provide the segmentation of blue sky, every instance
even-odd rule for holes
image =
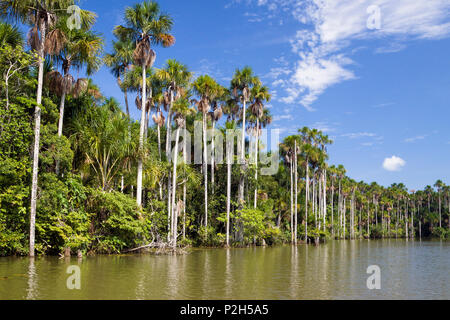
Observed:
[[[194,0],[188,1],[167,0],[159,2],[163,11],[173,16],[175,23],[173,32],[178,42],[169,49],[157,48],[156,67],[161,67],[167,59],[174,58],[186,64],[198,75],[208,73],[227,87],[236,68],[250,65],[274,94],[270,107],[275,120],[272,128],[280,128],[283,137],[304,126],[316,127],[329,135],[336,142],[329,148],[331,164],[344,164],[349,176],[357,180],[376,181],[384,186],[403,181],[410,189],[419,189],[440,179],[450,184],[450,129],[448,125],[450,114],[450,2],[446,0],[246,0]],[[120,24],[125,7],[135,4],[135,0],[83,1],[80,6],[98,13],[99,17],[95,28],[106,37],[109,51],[113,26]],[[105,95],[115,97],[122,103],[123,96],[106,68],[102,68],[94,77]],[[134,118],[139,119],[136,109],[132,108]]]

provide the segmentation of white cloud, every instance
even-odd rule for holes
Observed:
[[[328,122],[324,121],[318,121],[320,122],[316,122],[309,127],[316,129],[325,133],[335,132],[336,130],[337,129],[333,126],[335,125],[339,125],[338,123],[330,124]]]
[[[406,164],[405,160],[401,159],[402,158],[395,156],[390,157],[392,158],[386,158],[383,163],[383,168],[388,171],[400,171]]]
[[[395,105],[396,104],[392,102],[389,102],[385,103],[381,103],[373,106],[373,108],[382,108]]]
[[[302,30],[297,32],[295,39],[291,41],[292,50],[298,57],[297,62],[290,67],[296,70],[291,74],[278,74],[278,78],[288,80],[289,85],[286,89],[286,94],[282,100],[286,103],[294,103],[299,102],[310,111],[314,110],[311,106],[328,88],[339,83],[358,78],[350,68],[354,63],[348,56],[353,50],[352,45],[356,40],[383,39],[388,44],[376,49],[376,53],[398,52],[406,46],[406,42],[421,39],[438,39],[448,37],[450,33],[450,0],[444,0],[302,0],[257,0],[258,6],[266,6],[274,18],[278,16],[273,11],[288,12],[297,20],[306,26],[302,25]],[[368,17],[367,8],[373,5],[379,6],[381,14],[381,28],[377,30],[370,30],[367,26]]]
[[[278,116],[274,116],[273,121],[276,122],[284,120],[291,121],[289,120],[293,120],[293,116],[291,115],[282,115]]]
[[[413,143],[420,140],[423,140],[428,136],[424,135],[419,135],[421,136],[417,136],[405,139],[405,142],[408,143]]]
[[[361,132],[357,133],[353,133],[343,134],[342,137],[346,137],[351,139],[355,139],[365,137],[377,137],[377,135],[373,133],[364,132]]]

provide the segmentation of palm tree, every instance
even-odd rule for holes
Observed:
[[[155,77],[160,81],[162,85],[166,90],[164,93],[163,98],[168,106],[166,146],[166,155],[169,161],[171,159],[171,155],[170,151],[172,138],[172,131],[171,133],[172,126],[173,106],[174,102],[184,96],[187,88],[192,77],[192,73],[188,70],[187,66],[173,59],[169,59],[166,63],[165,67],[156,71]],[[171,217],[173,217],[173,204],[175,199],[171,199],[174,195],[171,192],[171,180],[169,174],[168,185],[168,217],[169,235],[171,228]]]
[[[128,7],[125,12],[125,26],[120,25],[115,28],[115,34],[124,39],[131,39],[137,44],[133,56],[134,63],[142,67],[142,105],[146,105],[147,98],[146,77],[146,69],[153,66],[156,58],[156,54],[151,47],[153,45],[161,45],[168,48],[174,44],[175,38],[170,34],[173,24],[173,20],[169,15],[161,13],[159,5],[155,2],[145,1],[143,3],[134,5],[134,7]],[[143,167],[143,156],[138,161],[137,184],[137,202],[138,206],[142,206],[142,189]],[[143,155],[146,108],[142,108],[139,147]]]
[[[259,142],[259,138],[261,134],[261,127],[260,122],[264,114],[264,102],[270,102],[271,96],[269,93],[269,89],[265,86],[261,86],[257,85],[252,88],[251,93],[251,98],[253,103],[250,107],[251,112],[256,118],[256,135],[255,158],[256,169],[255,172],[255,178],[256,184],[258,181],[258,164]],[[257,197],[258,189],[256,186],[254,194],[254,208],[257,209]],[[271,120],[270,115],[265,121],[270,122]]]
[[[7,44],[14,48],[20,46],[24,44],[23,36],[18,27],[14,26],[11,25],[2,21],[0,21],[0,46],[3,46]]]
[[[62,48],[58,53],[51,55],[56,65],[62,65],[63,75],[60,77],[59,90],[61,98],[60,103],[60,110],[58,126],[58,137],[62,136],[63,130],[64,112],[66,95],[73,90],[75,81],[73,77],[70,73],[71,67],[76,70],[80,70],[85,67],[87,76],[90,76],[101,67],[101,60],[99,57],[103,48],[103,39],[95,33],[89,30],[95,21],[93,13],[89,13],[90,18],[85,27],[78,29],[68,29],[66,21],[61,21],[56,25],[54,30],[61,30],[62,34],[56,33],[54,37],[55,46]],[[56,173],[59,174],[59,161],[56,162]]]
[[[12,18],[32,26],[29,36],[31,48],[36,50],[38,55],[38,81],[35,112],[34,123],[34,137],[32,178],[30,207],[30,218],[29,253],[30,257],[34,257],[35,237],[35,225],[37,196],[38,180],[38,170],[39,156],[40,136],[41,114],[42,94],[44,78],[44,73],[45,55],[51,52],[56,53],[56,49],[52,40],[59,32],[54,30],[52,34],[48,34],[48,30],[54,26],[60,17],[64,15],[68,7],[75,2],[72,0],[2,0],[0,3],[0,16]]]
[[[133,54],[135,47],[133,41],[126,39],[121,39],[113,42],[113,53],[105,55],[104,59],[105,63],[110,69],[111,73],[117,78],[117,82],[124,94],[125,103],[127,116],[130,117],[130,114],[128,98],[128,88],[123,85],[123,78],[125,74],[130,68],[132,64],[133,60]]]
[[[245,139],[247,104],[250,100],[251,94],[251,89],[255,86],[261,86],[261,83],[258,77],[254,76],[253,71],[250,67],[245,67],[241,70],[236,70],[235,74],[231,82],[231,90],[235,98],[238,102],[242,103],[242,114],[241,112],[242,127],[241,148],[240,153],[241,171],[246,171],[245,170]],[[245,173],[241,172],[239,186],[239,205],[242,207],[244,203],[244,191]]]
[[[194,102],[196,103],[198,111],[203,115],[203,161],[204,185],[204,189],[205,197],[204,195],[205,217],[205,236],[207,235],[208,219],[208,177],[207,166],[208,162],[207,155],[207,115],[211,108],[211,102],[215,100],[219,96],[221,91],[220,87],[214,79],[207,75],[199,76],[193,84],[193,88],[195,92],[200,98],[200,100]]]
[[[296,144],[297,140],[294,136],[289,136],[284,139],[283,144],[280,144],[280,148],[284,154],[284,158],[285,162],[289,165],[290,177],[290,221],[291,243],[295,244],[296,239],[295,230],[296,220],[294,212],[294,185],[295,173],[294,175],[295,167],[295,150],[297,146]],[[297,210],[295,207],[295,213]]]
[[[88,164],[92,170],[100,188],[106,192],[111,190],[115,179],[125,165],[125,163],[136,156],[134,147],[136,139],[129,133],[129,119],[120,110],[119,104],[114,100],[106,100],[104,105],[98,108],[92,107],[77,117],[72,125],[74,134],[70,137],[76,150],[79,150],[85,159],[84,163]]]
[[[442,218],[441,201],[441,194],[443,189],[445,185],[444,184],[441,180],[438,180],[434,185],[438,192],[438,201],[439,219],[439,226],[441,229],[442,225]]]
[[[176,194],[177,180],[177,174],[179,146],[180,129],[186,127],[186,116],[194,112],[190,107],[189,94],[187,93],[180,97],[176,100],[173,106],[173,111],[176,113],[174,118],[177,128],[176,133],[175,148],[173,154],[173,169],[172,198],[172,202],[171,206],[172,210],[171,215],[171,219],[172,243],[174,249],[177,245],[178,229],[178,217],[180,213],[180,206],[175,207]],[[186,154],[186,149],[183,149],[183,153]],[[185,140],[185,137],[182,139]]]
[[[216,123],[222,118],[223,114],[223,104],[227,97],[227,92],[226,88],[222,87],[223,86],[218,85],[216,95],[212,102],[212,110],[209,114],[209,117],[212,123],[213,135],[212,133],[211,142],[211,177],[212,191],[214,194],[215,176],[215,137]]]

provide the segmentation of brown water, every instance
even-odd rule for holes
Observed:
[[[380,240],[362,241],[333,241],[318,247],[313,246],[231,249],[193,249],[190,254],[175,256],[132,255],[128,256],[101,256],[79,259],[38,258],[31,262],[29,258],[0,258],[0,299],[199,299],[410,299],[450,299],[450,242],[430,241]],[[381,290],[368,290],[366,283],[369,276],[366,272],[369,265],[378,265],[381,270]],[[68,290],[66,283],[69,276],[66,272],[69,265],[78,265],[81,271],[81,290]]]

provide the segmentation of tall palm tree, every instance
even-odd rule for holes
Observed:
[[[172,191],[172,203],[171,221],[172,243],[174,249],[177,245],[178,229],[178,217],[180,214],[180,206],[176,206],[177,173],[178,162],[179,144],[180,130],[186,127],[186,117],[190,114],[194,112],[190,107],[189,93],[184,94],[176,100],[173,106],[173,110],[175,114],[174,118],[177,128],[176,133],[175,148],[173,154],[173,169],[172,176],[173,174]],[[183,149],[183,153],[186,154],[186,149]],[[182,139],[185,140],[185,137]]]
[[[173,105],[175,101],[183,97],[190,82],[193,74],[189,71],[187,66],[174,59],[170,59],[166,63],[165,67],[156,71],[155,77],[159,80],[165,89],[164,96],[165,104],[168,105],[168,109],[166,139],[166,155],[169,161],[171,159],[171,155],[170,151],[172,138],[172,127]],[[172,224],[170,223],[174,208],[172,205],[175,199],[171,199],[174,195],[171,192],[172,189],[171,184],[171,178],[169,174],[168,185],[168,217],[169,235]]]
[[[123,78],[125,74],[130,68],[132,64],[133,60],[133,53],[135,48],[135,44],[131,40],[127,39],[121,39],[113,42],[113,53],[105,55],[104,59],[105,63],[110,69],[111,73],[117,78],[117,82],[124,94],[125,103],[127,116],[130,117],[130,114],[128,98],[128,88],[123,85]]]
[[[204,192],[205,219],[204,223],[205,225],[205,236],[207,235],[206,231],[208,226],[208,175],[207,166],[208,162],[207,155],[207,115],[211,108],[211,102],[215,100],[220,94],[220,87],[214,79],[207,75],[202,75],[196,79],[196,80],[193,84],[193,88],[195,92],[200,98],[201,100],[195,101],[198,111],[202,114],[203,118],[203,162],[204,184]]]
[[[212,123],[213,135],[212,133],[211,142],[211,177],[212,191],[214,194],[215,178],[215,137],[216,123],[222,118],[223,114],[223,104],[227,97],[227,89],[219,85],[216,90],[217,90],[215,97],[212,101],[212,110],[209,114],[209,117]]]
[[[55,25],[59,18],[65,15],[69,6],[74,4],[74,0],[2,0],[0,3],[0,16],[12,18],[32,26],[29,36],[31,48],[37,51],[39,63],[38,64],[38,81],[34,122],[34,136],[32,177],[30,209],[29,255],[34,258],[35,252],[35,226],[37,195],[38,181],[38,173],[40,134],[42,94],[44,78],[44,73],[45,55],[50,52],[55,53],[56,49],[52,40],[59,32],[54,30],[52,34],[48,34],[49,29]]]
[[[75,81],[73,77],[70,73],[70,69],[80,70],[85,67],[87,76],[90,76],[101,67],[101,60],[99,57],[103,48],[103,38],[90,30],[90,29],[95,20],[93,13],[89,13],[90,17],[89,21],[81,29],[69,29],[65,21],[61,21],[55,26],[56,30],[61,30],[63,33],[55,35],[55,46],[61,46],[61,51],[51,56],[56,65],[61,65],[63,72],[61,78],[59,91],[61,96],[60,101],[60,110],[58,126],[58,136],[61,137],[63,132],[64,113],[66,96],[73,90]],[[56,173],[59,174],[59,161],[56,162]]]
[[[283,143],[280,144],[280,148],[284,156],[285,163],[289,165],[290,179],[290,221],[291,243],[294,244],[295,242],[295,230],[294,232],[296,222],[294,221],[296,220],[294,212],[294,184],[295,156],[296,140],[294,136],[289,136],[284,139]]]
[[[146,69],[153,66],[156,58],[156,54],[151,47],[153,45],[161,45],[164,47],[171,47],[175,42],[175,38],[170,34],[173,24],[173,20],[169,15],[161,13],[159,5],[155,2],[145,1],[143,3],[137,4],[132,7],[128,7],[125,11],[125,26],[120,25],[115,28],[115,34],[124,39],[131,39],[137,44],[133,56],[134,63],[142,67],[142,105],[146,105],[147,98],[146,75]],[[142,206],[143,156],[138,160],[137,183],[137,194],[136,199],[138,206]],[[142,108],[139,147],[143,155],[146,109]]]
[[[245,171],[245,140],[246,122],[247,104],[250,100],[251,94],[251,89],[255,86],[261,86],[261,82],[258,77],[253,74],[253,70],[249,67],[245,67],[241,70],[237,69],[233,78],[231,82],[231,90],[235,99],[242,104],[242,111],[241,115],[242,125],[241,148],[240,153],[241,171]],[[239,205],[242,207],[244,203],[244,187],[245,179],[244,172],[241,172],[239,186]]]
[[[438,201],[439,219],[439,226],[441,229],[442,225],[442,221],[441,196],[442,191],[445,185],[444,184],[441,180],[438,180],[434,185],[438,192]]]
[[[271,96],[268,87],[262,86],[257,85],[252,88],[251,93],[251,99],[253,102],[250,107],[251,113],[255,116],[256,120],[256,135],[255,158],[256,169],[255,172],[255,178],[256,184],[258,181],[258,164],[259,142],[259,138],[261,134],[261,127],[260,122],[264,115],[264,102],[270,102]],[[256,186],[254,193],[254,208],[257,209],[257,197],[258,189]],[[266,121],[271,121],[270,118],[267,118]]]

